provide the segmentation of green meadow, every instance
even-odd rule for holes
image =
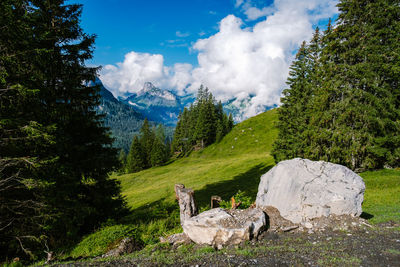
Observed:
[[[208,205],[211,195],[218,195],[223,198],[229,198],[239,190],[244,191],[246,195],[255,197],[260,176],[274,165],[274,161],[270,153],[273,142],[277,135],[277,131],[274,125],[278,115],[274,109],[236,125],[230,133],[219,143],[214,144],[201,151],[193,151],[189,157],[179,159],[166,166],[153,168],[136,173],[118,176],[114,177],[121,181],[122,191],[132,209],[136,209],[162,201],[170,202],[174,200],[174,184],[179,183],[195,190],[196,199],[200,207]]]
[[[116,225],[105,226],[93,234],[88,236],[68,254],[73,257],[102,255],[127,233],[133,233],[136,238],[140,239],[142,246],[153,245],[159,242],[159,237],[182,231],[179,222],[179,209],[175,201],[174,184],[179,183],[195,190],[195,198],[201,211],[209,209],[211,195],[219,195],[224,200],[228,200],[240,190],[245,196],[250,198],[254,201],[257,193],[260,176],[274,166],[275,162],[270,152],[274,141],[277,135],[277,130],[274,126],[277,120],[277,110],[271,110],[236,125],[230,133],[224,137],[222,141],[212,145],[200,151],[194,151],[187,157],[178,159],[165,166],[153,168],[132,174],[118,175],[114,173],[113,177],[121,182],[122,192],[126,199],[132,213]],[[400,223],[400,170],[378,170],[365,172],[360,174],[366,183],[362,216],[368,219],[371,224],[376,225],[392,221],[396,223]]]

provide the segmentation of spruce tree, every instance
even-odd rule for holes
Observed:
[[[112,217],[117,218],[125,209],[118,182],[108,178],[108,173],[118,165],[117,151],[111,146],[112,142],[108,130],[102,126],[102,116],[96,115],[95,108],[98,104],[98,89],[94,87],[87,87],[85,81],[94,80],[97,69],[85,66],[84,62],[92,57],[95,36],[85,34],[78,24],[82,5],[64,5],[64,1],[25,1],[7,0],[0,3],[1,20],[0,57],[1,88],[11,92],[13,88],[24,88],[17,93],[6,94],[6,110],[22,99],[21,105],[30,104],[13,114],[9,112],[1,113],[2,119],[9,122],[8,127],[12,127],[16,135],[25,135],[18,147],[6,143],[7,149],[0,149],[2,158],[4,152],[8,158],[31,158],[29,165],[24,167],[24,178],[31,179],[32,183],[46,185],[45,189],[39,186],[34,194],[43,204],[39,215],[47,216],[46,222],[39,225],[43,229],[42,233],[51,249],[60,244],[78,238],[92,229],[108,218]],[[20,96],[34,90],[34,96],[26,103]],[[20,165],[8,168],[7,173],[17,173]],[[27,231],[37,226],[32,219],[30,225],[25,227]],[[26,188],[20,190],[13,193],[18,196]],[[22,146],[27,150],[21,151]]]
[[[155,133],[154,132],[150,127],[150,125],[147,119],[147,117],[144,121],[142,126],[140,130],[140,140],[144,157],[144,162],[145,168],[147,168],[151,167],[151,153],[155,137]]]
[[[125,169],[126,162],[127,156],[124,149],[121,149],[119,154],[118,159],[120,163],[120,169],[123,170]]]
[[[226,133],[230,132],[233,128],[234,126],[234,121],[232,115],[232,113],[230,113],[228,118],[228,122],[227,126],[228,125],[226,129]]]
[[[282,105],[278,110],[278,116],[279,120],[277,126],[279,132],[277,140],[275,141],[272,153],[276,161],[280,161],[284,159],[290,159],[296,157],[304,157],[304,143],[305,131],[308,126],[307,119],[307,112],[308,102],[312,94],[311,78],[310,59],[310,52],[306,42],[303,42],[296,55],[296,57],[290,68],[289,77],[287,83],[290,87],[283,91]]]
[[[356,170],[361,170],[382,167],[386,164],[396,167],[399,163],[399,137],[400,133],[398,95],[399,74],[393,70],[400,65],[400,60],[394,55],[400,51],[399,36],[399,24],[398,15],[400,11],[399,5],[393,2],[382,0],[378,1],[341,1],[338,5],[340,12],[336,28],[328,34],[322,56],[325,60],[322,73],[324,78],[317,106],[323,111],[323,115],[317,124],[326,134],[320,142],[324,144],[324,148],[322,158],[334,162],[340,163]]]
[[[189,109],[185,108],[179,116],[172,143],[173,152],[178,152],[182,155],[184,155],[192,150],[195,146],[199,146],[202,148],[215,142],[216,140],[219,141],[232,129],[234,123],[231,113],[229,117],[224,113],[221,101],[220,100],[217,104],[211,92],[206,88],[200,86],[195,103],[191,105]]]
[[[151,158],[151,166],[160,166],[164,164],[167,160],[167,151],[165,145],[165,143],[158,137],[156,137],[153,143],[150,160]]]
[[[216,142],[220,142],[225,134],[225,130],[224,125],[222,121],[218,120],[217,122],[216,135]]]
[[[399,33],[400,24],[398,17],[400,6],[392,1],[371,1],[342,0],[338,5],[340,13],[335,28],[330,25],[322,38],[319,51],[312,45],[308,45],[308,50],[316,50],[308,55],[313,65],[308,71],[310,80],[300,82],[302,88],[312,88],[306,97],[298,97],[294,81],[300,81],[296,75],[302,69],[299,56],[293,64],[289,80],[291,89],[284,92],[283,104],[279,111],[280,117],[278,127],[281,132],[273,150],[276,160],[298,156],[343,164],[354,170],[381,168],[386,165],[394,167],[400,165],[399,78],[400,60],[396,55],[400,52]],[[298,110],[303,110],[302,120],[298,120]],[[300,106],[295,113],[298,102]],[[313,86],[306,86],[307,82]],[[294,65],[300,68],[293,69]],[[307,103],[302,102],[305,98]]]
[[[137,172],[142,170],[146,168],[145,161],[145,155],[143,151],[142,145],[137,136],[135,136],[132,141],[132,142],[129,153],[127,157],[126,166],[126,172],[129,173]]]

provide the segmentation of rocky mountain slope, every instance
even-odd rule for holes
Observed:
[[[194,95],[189,95],[181,97],[168,90],[163,90],[156,87],[150,82],[146,82],[143,87],[140,91],[131,95],[125,99],[122,100],[122,102],[134,108],[139,111],[142,115],[150,120],[162,123],[166,125],[172,126],[176,125],[178,118],[179,113],[183,110],[183,108],[191,103],[193,103],[195,99]]]

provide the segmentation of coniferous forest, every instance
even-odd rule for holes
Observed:
[[[208,88],[201,86],[198,91],[195,103],[190,106],[190,108],[185,108],[179,116],[179,119],[174,134],[172,144],[173,151],[180,155],[184,155],[189,152],[194,148],[203,148],[215,142],[219,142],[232,128],[234,124],[231,113],[229,116],[223,111],[221,101],[217,102]]]
[[[1,258],[16,256],[33,259],[48,247],[52,248],[74,242],[83,235],[92,231],[107,219],[117,218],[125,213],[125,202],[121,196],[119,183],[108,176],[109,172],[118,167],[117,151],[111,146],[112,142],[108,129],[103,127],[102,116],[96,114],[95,109],[99,102],[98,88],[85,86],[84,81],[94,80],[97,69],[85,66],[84,61],[92,57],[95,36],[84,33],[79,24],[79,19],[82,9],[81,5],[64,5],[64,1],[21,1],[7,0],[0,2],[0,115],[0,191],[0,246]]]
[[[358,171],[388,167],[396,167],[400,166],[400,50],[399,42],[400,22],[399,6],[392,1],[345,1],[338,3],[340,14],[335,27],[330,24],[322,34],[317,28],[311,41],[301,46],[290,69],[287,89],[283,91],[282,106],[278,109],[279,117],[279,136],[274,146],[273,154],[277,162],[296,157],[308,158],[314,160],[323,160],[341,164]]]
[[[156,127],[151,127],[147,119],[145,119],[140,131],[139,136],[135,135],[132,141],[129,152],[125,160],[123,155],[119,157],[123,163],[123,172],[130,173],[137,172],[152,167],[164,165],[170,158],[171,154],[170,143],[170,139],[165,136],[165,131],[164,127],[161,123]],[[120,153],[124,153],[122,149]]]

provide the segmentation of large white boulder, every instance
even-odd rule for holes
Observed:
[[[365,185],[361,177],[346,167],[341,165],[320,161],[312,161],[305,159],[296,158],[291,160],[282,161],[261,177],[256,202],[257,208],[264,208],[268,206],[276,207],[279,211],[282,217],[296,223],[305,223],[311,219],[323,216],[328,217],[330,214],[359,216],[362,212],[361,204],[362,205],[365,188]]]
[[[184,233],[188,235],[191,240],[199,244],[207,244],[216,247],[238,244],[245,240],[249,240],[257,236],[263,229],[266,224],[266,218],[264,212],[258,209],[234,210],[226,210],[219,208],[215,208],[185,220],[183,224]]]

